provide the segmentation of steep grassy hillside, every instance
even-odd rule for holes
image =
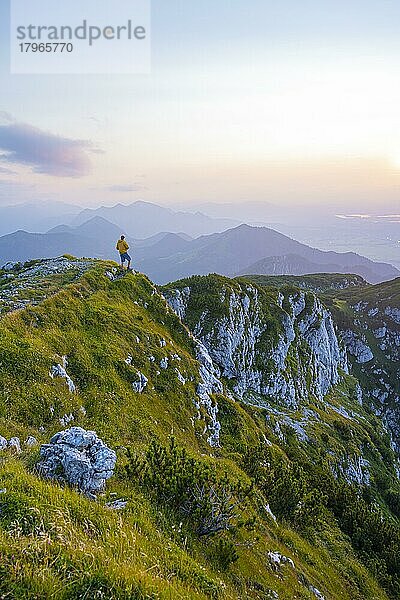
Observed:
[[[381,489],[382,478],[390,487],[394,501],[399,495],[394,454],[380,419],[359,403],[359,389],[355,377],[347,373],[344,348],[338,344],[329,375],[318,353],[307,370],[315,332],[325,328],[330,346],[330,316],[311,292],[300,299],[298,289],[282,293],[220,278],[196,278],[162,291],[168,297],[172,289],[193,290],[182,322],[150,281],[140,273],[121,276],[113,263],[67,259],[40,262],[0,273],[3,314],[0,321],[0,435],[21,438],[21,453],[12,445],[0,451],[0,595],[6,598],[102,598],[109,599],[172,598],[337,599],[352,600],[397,598],[399,593],[399,551],[398,514]],[[240,389],[214,356],[213,335],[199,343],[186,324],[202,339],[204,322],[208,332],[233,309],[240,324],[243,309],[258,301],[259,318],[266,323],[259,350],[255,327],[255,370],[269,369],[263,353],[273,352],[290,323],[295,335],[279,373],[283,383],[304,369],[304,382],[293,403],[282,401],[283,386],[272,396],[244,379]],[[74,490],[43,479],[37,469],[39,446],[22,443],[29,435],[46,444],[54,433],[74,425],[93,430],[117,453],[117,468],[104,493],[94,501]],[[120,511],[112,507],[116,498],[128,502]],[[57,364],[65,367],[65,376],[55,376]],[[259,379],[267,386],[267,374]],[[236,304],[229,301],[234,291]]]

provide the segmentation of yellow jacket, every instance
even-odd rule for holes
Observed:
[[[120,253],[120,254],[124,254],[125,253],[129,250],[129,246],[127,242],[124,240],[119,239],[117,243],[116,248]]]

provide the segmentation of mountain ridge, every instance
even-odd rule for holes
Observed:
[[[400,584],[396,570],[400,554],[397,461],[383,418],[371,411],[366,378],[357,379],[353,342],[346,337],[348,306],[337,294],[357,295],[374,294],[374,286],[343,290],[326,297],[294,287],[261,287],[243,278],[232,280],[222,276],[194,277],[159,289],[142,274],[122,273],[114,262],[61,257],[0,269],[0,424],[1,444],[0,547],[3,559],[1,591],[22,598],[33,592],[40,597],[71,598],[91,595],[122,599],[151,596],[163,598],[268,599],[386,600],[397,596]],[[78,425],[70,435],[94,430],[116,459],[116,468],[102,494],[90,500],[77,490],[42,478],[35,466],[59,437],[52,434]],[[390,319],[394,323],[398,282],[377,286],[383,313],[390,307]],[[208,509],[220,511],[215,494],[225,498],[232,519],[218,512],[226,529],[211,533]],[[26,551],[26,543],[39,549],[35,554]],[[358,334],[359,324],[352,322],[351,329]]]
[[[158,264],[147,259],[145,255],[138,253],[138,266],[154,280],[161,283],[190,276],[194,274],[203,275],[214,272],[229,276],[247,271],[256,260],[263,260],[268,252],[275,257],[278,246],[283,256],[291,251],[302,252],[305,259],[319,260],[321,270],[333,261],[333,271],[338,272],[338,265],[335,260],[341,265],[344,273],[353,272],[362,276],[368,274],[370,279],[373,283],[398,276],[399,271],[391,265],[376,263],[355,253],[345,253],[325,252],[309,247],[268,228],[259,228],[242,225],[222,233],[203,236],[192,241],[187,246],[184,253],[178,253],[165,259]],[[363,272],[359,273],[361,264]]]
[[[229,219],[214,219],[199,212],[194,213],[178,211],[148,202],[142,201],[137,201],[127,205],[120,204],[110,207],[102,207],[95,209],[85,209],[73,219],[72,224],[76,226],[80,225],[92,216],[101,216],[121,227],[128,230],[131,235],[136,238],[145,238],[150,237],[166,229],[173,233],[183,231],[193,237],[214,231],[221,231],[237,223]]]
[[[305,245],[269,228],[242,225],[222,232],[188,239],[186,234],[161,231],[149,238],[135,240],[131,238],[131,232],[124,229],[102,217],[96,216],[75,227],[69,225],[55,227],[45,234],[33,234],[21,231],[0,238],[0,263],[11,261],[22,261],[66,253],[81,256],[108,258],[115,256],[115,242],[123,232],[127,235],[136,266],[159,284],[196,274],[205,275],[214,271],[229,276],[248,273],[259,274],[303,274],[316,272],[355,273],[374,283],[395,278],[400,272],[390,264],[378,263],[354,253],[325,252]]]

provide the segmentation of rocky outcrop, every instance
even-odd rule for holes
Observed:
[[[221,426],[218,420],[218,404],[210,397],[216,393],[223,393],[223,385],[219,379],[220,375],[220,371],[215,366],[205,346],[198,341],[196,344],[196,353],[197,359],[200,365],[199,373],[201,380],[197,387],[196,391],[198,399],[196,406],[198,412],[197,416],[198,420],[202,418],[200,408],[203,407],[208,418],[206,424],[205,433],[208,433],[208,443],[213,447],[218,447],[220,443],[219,439]]]
[[[165,357],[161,359],[160,364],[160,368],[164,369],[165,371],[168,367],[169,363],[169,361],[168,357]]]
[[[179,370],[180,369],[175,368],[175,372],[177,376],[179,382],[183,385],[187,384],[186,383],[186,380],[184,376],[183,376]]]
[[[333,385],[339,382],[340,369],[348,371],[346,352],[340,346],[330,313],[314,295],[300,292],[284,296],[280,291],[275,299],[260,297],[259,289],[250,285],[230,288],[227,284],[221,290],[219,307],[212,306],[200,316],[195,325],[191,322],[192,331],[204,346],[223,377],[231,380],[234,393],[241,399],[253,393],[278,399],[292,408],[311,394],[322,399]],[[166,295],[171,306],[186,322],[191,321],[189,298],[193,298],[197,291],[186,287],[182,290],[175,290]]]
[[[8,447],[16,454],[20,454],[21,452],[21,443],[19,438],[17,437],[13,437],[9,440],[8,445]]]
[[[31,435],[26,439],[25,444],[29,449],[38,445],[38,441],[37,440],[34,436]]]
[[[384,421],[387,428],[390,431],[392,440],[392,448],[396,453],[399,458],[400,456],[400,397],[396,397],[393,402],[392,406],[386,409],[384,417]],[[400,480],[400,473],[398,476]]]
[[[50,443],[42,446],[40,452],[41,459],[38,465],[38,471],[43,477],[67,484],[90,496],[104,490],[106,480],[112,477],[116,462],[116,454],[92,431],[87,431],[79,427],[73,427],[55,434],[51,439]]]
[[[303,339],[304,339],[311,351],[313,366],[313,380],[314,392],[319,398],[323,398],[332,386],[338,383],[339,379],[339,367],[348,373],[347,357],[345,352],[340,347],[334,326],[331,314],[322,305],[318,299],[314,297],[313,307],[298,323],[299,330]]]
[[[18,454],[22,452],[21,446],[21,442],[19,437],[11,437],[9,441],[4,437],[0,435],[0,451],[9,450],[13,453]],[[38,443],[35,437],[29,434],[25,442],[25,448],[32,448],[38,444]]]
[[[274,570],[279,570],[283,565],[287,565],[294,569],[295,567],[293,560],[283,555],[278,552],[269,551],[268,554],[269,563]]]
[[[57,364],[52,367],[50,373],[50,377],[55,378],[60,378],[64,379],[71,393],[76,393],[76,388],[75,384],[69,375],[66,370],[68,365],[67,357],[63,355],[62,360],[62,364]]]
[[[400,389],[399,385],[400,371],[399,367],[400,357],[400,310],[398,306],[398,283],[390,282],[385,286],[381,286],[372,291],[368,289],[365,294],[365,298],[350,306],[354,312],[352,322],[347,319],[342,320],[346,324],[343,328],[342,337],[347,347],[353,367],[353,372],[360,380],[359,393],[360,401],[368,406],[378,418],[382,419],[384,425],[391,436],[393,449],[400,457],[400,408],[399,401]],[[361,472],[356,464],[348,473],[350,479],[356,480],[361,478]]]
[[[348,456],[341,459],[334,470],[334,475],[343,477],[349,484],[355,484],[361,486],[370,484],[370,464],[361,454],[357,456]]]
[[[400,362],[400,332],[386,326],[380,328],[374,332],[376,337],[380,340],[379,347],[385,354],[388,359],[393,362]]]
[[[50,291],[53,286],[49,285],[49,280],[56,278],[61,274],[65,274],[65,278],[70,282],[74,281],[89,269],[93,264],[93,260],[87,259],[71,259],[64,257],[55,258],[31,261],[25,266],[18,263],[9,262],[0,269],[10,271],[2,276],[1,280],[2,285],[0,291],[0,307],[3,312],[13,311],[23,309],[29,306],[35,306],[53,293]],[[43,278],[47,279],[45,288],[43,285]]]
[[[310,585],[309,589],[312,594],[314,595],[317,600],[325,600],[325,596],[316,588],[314,586]]]
[[[174,311],[179,317],[183,321],[185,317],[187,306],[191,291],[189,287],[186,287],[181,290],[177,289],[170,292],[167,299],[169,304]]]
[[[61,426],[65,428],[66,427],[75,420],[75,416],[71,413],[69,414],[64,414],[59,420]]]
[[[148,383],[148,379],[143,373],[139,372],[138,373],[138,380],[132,383],[133,390],[137,393],[142,393],[145,389]]]
[[[355,332],[351,330],[346,330],[343,335],[343,339],[346,345],[348,351],[356,360],[360,364],[364,364],[370,362],[374,357],[373,353],[371,349],[364,340],[361,339]]]
[[[396,324],[400,324],[400,308],[394,307],[386,307],[385,311],[385,315],[391,318]]]
[[[119,499],[114,501],[106,503],[106,507],[112,510],[117,510],[117,511],[125,509],[128,503],[129,502],[123,499]]]

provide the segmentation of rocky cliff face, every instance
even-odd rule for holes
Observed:
[[[332,431],[330,422],[335,422],[339,432],[364,426],[371,408],[378,419],[374,426],[378,436],[390,435],[393,450],[400,456],[400,406],[397,382],[399,377],[398,362],[400,348],[398,314],[395,306],[371,307],[369,303],[354,302],[351,306],[331,296],[318,297],[315,293],[290,286],[276,288],[254,285],[245,279],[231,280],[214,275],[206,277],[196,277],[173,284],[163,290],[168,303],[193,334],[206,353],[208,370],[219,384],[208,386],[207,411],[211,418],[208,439],[212,445],[219,445],[221,429],[217,405],[209,399],[212,392],[230,392],[235,398],[253,406],[266,409],[265,419],[282,444],[293,434],[301,444],[321,444],[320,431],[324,431],[324,449],[333,475],[357,486],[370,485],[371,462],[378,465],[384,456],[374,450],[368,435],[364,433],[329,442]],[[393,454],[392,469],[400,472]]]
[[[400,299],[400,281],[396,280],[379,286],[372,286],[354,295],[343,293],[346,304],[343,311],[335,309],[335,317],[342,331],[342,335],[346,344],[352,366],[352,373],[360,380],[363,390],[363,400],[386,425],[392,437],[392,446],[400,456]]]
[[[293,409],[312,396],[322,400],[340,378],[340,373],[348,371],[346,351],[338,340],[331,314],[314,294],[296,290],[283,292],[267,293],[249,284],[241,284],[219,278],[212,305],[200,310],[203,291],[201,281],[195,279],[194,284],[166,291],[167,300],[180,318],[188,325],[195,335],[204,345],[223,376],[231,383],[232,391],[241,399],[262,404],[262,397],[275,400]]]

